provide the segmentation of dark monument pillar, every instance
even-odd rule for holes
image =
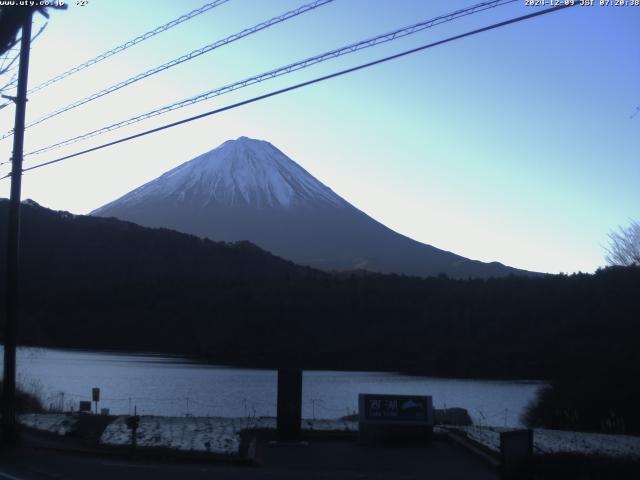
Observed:
[[[277,398],[277,428],[278,440],[283,441],[296,441],[300,439],[301,423],[302,395],[302,369],[278,369],[278,375]]]
[[[526,430],[518,430],[503,432],[500,433],[500,441],[501,463],[502,471],[501,480],[507,480],[526,479],[530,478],[529,470],[533,455],[533,430],[530,429]]]

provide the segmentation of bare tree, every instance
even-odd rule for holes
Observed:
[[[33,3],[35,6],[0,6],[0,55],[4,54],[16,45],[19,41],[17,35],[27,15],[32,15],[33,13],[38,12],[48,19],[49,15],[47,9],[52,8],[58,10],[66,10],[67,4],[42,6],[34,4],[43,3],[54,3],[52,2],[23,2],[26,3]]]
[[[605,258],[610,265],[619,265],[623,266],[640,265],[640,222],[636,221],[631,221],[628,227],[621,227],[616,231],[609,233],[609,246],[605,248],[607,253]]]

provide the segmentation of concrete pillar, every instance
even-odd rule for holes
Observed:
[[[301,426],[302,394],[302,369],[278,369],[278,375],[277,398],[277,428],[278,440],[283,441],[296,441],[300,440]]]
[[[529,470],[533,455],[533,430],[518,430],[503,432],[500,433],[500,443],[502,480],[513,480],[529,478]]]

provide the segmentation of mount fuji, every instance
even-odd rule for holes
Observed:
[[[301,264],[327,270],[364,270],[422,276],[445,274],[455,278],[478,277],[482,278],[532,273],[511,268],[497,262],[487,263],[471,260],[414,240],[393,231],[356,208],[319,181],[269,142],[242,137],[227,141],[218,147],[183,164],[91,213],[95,216],[114,217],[150,227],[163,227],[220,241],[248,240],[277,255]]]

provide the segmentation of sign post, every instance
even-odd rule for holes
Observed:
[[[95,413],[97,416],[98,412],[98,403],[100,399],[100,388],[96,387],[92,388],[92,399],[94,403],[95,401]]]

